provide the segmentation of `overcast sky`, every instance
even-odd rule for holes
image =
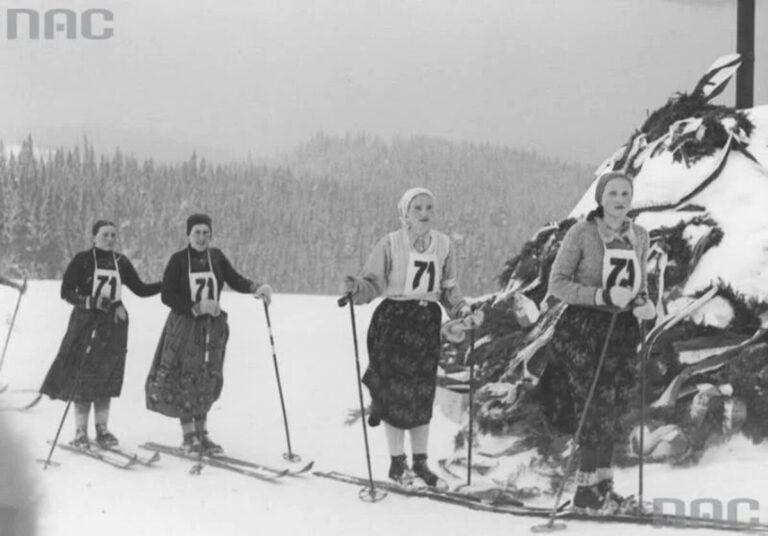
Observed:
[[[30,133],[42,145],[71,145],[86,134],[101,152],[119,146],[138,155],[167,159],[186,158],[193,150],[214,160],[266,155],[291,148],[321,130],[334,134],[365,132],[386,138],[421,134],[535,150],[541,154],[596,165],[626,139],[650,111],[663,104],[674,91],[690,90],[716,57],[736,51],[736,0],[230,0],[59,0],[55,1],[0,0],[0,100],[2,104],[0,138],[10,144]],[[5,28],[7,8],[102,8],[114,11],[114,37],[108,41],[7,39]],[[768,103],[768,2],[757,1],[755,102]],[[718,101],[733,103],[732,88]]]

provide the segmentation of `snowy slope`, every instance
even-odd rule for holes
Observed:
[[[207,467],[199,477],[187,474],[190,464],[165,456],[156,467],[121,471],[59,450],[53,456],[62,466],[45,471],[31,459],[47,455],[47,441],[53,438],[65,404],[45,399],[29,413],[4,412],[0,416],[26,447],[30,456],[6,460],[32,476],[41,498],[37,513],[40,535],[76,534],[83,536],[154,534],[189,536],[220,534],[300,534],[327,535],[460,534],[505,535],[527,529],[537,521],[471,511],[459,507],[395,496],[373,505],[358,501],[355,487],[309,476],[270,484]],[[344,426],[347,411],[357,406],[354,359],[348,309],[338,309],[332,297],[277,295],[271,311],[294,449],[321,470],[338,470],[365,476],[364,452],[360,425]],[[231,336],[228,348],[223,395],[210,414],[210,433],[232,455],[278,465],[286,444],[262,304],[247,296],[225,293],[222,306],[230,313]],[[709,450],[699,466],[685,470],[653,465],[647,469],[646,497],[671,496],[687,499],[754,497],[768,509],[768,489],[763,485],[768,459],[768,447],[739,440]],[[179,423],[145,410],[143,384],[167,311],[158,297],[140,300],[125,292],[131,319],[127,370],[122,398],[113,400],[111,427],[125,447],[133,448],[147,440],[175,444],[181,441]],[[22,302],[2,376],[11,386],[0,401],[5,405],[19,405],[31,400],[58,348],[71,308],[58,298],[59,282],[32,282]],[[456,426],[436,411],[430,453],[432,460],[450,455]],[[568,534],[660,534],[651,527],[614,527],[589,523],[571,523]],[[381,428],[371,430],[374,477],[385,478],[389,460]],[[0,290],[0,335],[4,339],[17,294],[3,286]],[[359,339],[363,351],[367,325],[374,306],[357,308]],[[618,473],[618,489],[634,492],[637,472],[629,470]],[[0,499],[19,488],[6,475],[1,484]],[[74,426],[70,415],[61,439],[70,440]]]

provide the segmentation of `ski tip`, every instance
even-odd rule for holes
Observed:
[[[42,398],[42,393],[39,393],[34,400],[22,408],[20,409],[23,411],[29,410],[38,404]]]
[[[156,462],[160,460],[161,458],[160,452],[156,451],[152,451],[154,452],[152,456],[147,460],[147,464],[151,464]]]
[[[146,450],[151,451],[153,454],[151,459],[155,459],[155,455],[159,461],[161,452],[164,452],[164,446],[151,442],[145,442],[137,447]]]
[[[300,471],[302,473],[307,472],[312,470],[314,466],[314,461],[315,460],[311,461]]]

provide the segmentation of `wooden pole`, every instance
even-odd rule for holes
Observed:
[[[755,55],[754,51],[755,23],[755,0],[738,0],[737,15],[737,51],[741,56],[741,65],[737,72],[736,89],[736,108],[751,108],[754,104],[754,65]]]

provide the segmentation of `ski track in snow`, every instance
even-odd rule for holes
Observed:
[[[58,449],[52,458],[62,465],[45,471],[33,459],[46,457],[65,404],[45,398],[28,413],[4,412],[0,417],[13,433],[15,442],[26,447],[26,456],[5,456],[0,469],[17,468],[32,481],[38,493],[38,535],[77,534],[81,536],[160,534],[167,536],[256,533],[273,535],[292,534],[333,535],[456,534],[509,535],[511,531],[525,531],[542,520],[473,511],[457,506],[392,495],[377,504],[361,503],[353,486],[314,477],[285,478],[274,485],[207,466],[199,477],[188,474],[191,463],[165,455],[155,468],[136,467],[125,472]],[[294,452],[315,461],[315,469],[367,476],[361,426],[344,426],[348,410],[358,407],[354,357],[348,309],[337,308],[334,297],[277,295],[270,309]],[[286,445],[271,353],[262,304],[249,296],[226,292],[221,305],[229,312],[231,333],[227,351],[223,394],[209,415],[209,429],[228,454],[279,467]],[[661,496],[687,499],[714,497],[725,501],[738,497],[751,497],[761,501],[760,521],[768,520],[768,490],[764,484],[768,457],[768,445],[754,445],[739,437],[726,444],[712,448],[697,467],[685,469],[649,464],[646,470],[645,499]],[[127,366],[122,396],[112,401],[110,427],[125,448],[135,449],[146,440],[176,445],[182,440],[179,422],[145,410],[144,383],[168,310],[158,298],[138,299],[125,289],[125,300],[130,316]],[[32,399],[56,353],[72,308],[59,298],[59,281],[34,281],[23,298],[2,375],[11,388],[1,396],[3,404],[22,405]],[[457,426],[443,417],[436,407],[430,442],[430,461],[437,470],[437,459],[450,456]],[[685,533],[676,529],[570,522],[567,534],[636,534]],[[382,428],[369,429],[374,477],[385,480],[389,461]],[[0,336],[4,342],[16,297],[15,291],[0,286]],[[366,365],[365,335],[374,304],[356,309],[362,368]],[[617,489],[628,494],[637,491],[636,468],[617,472]],[[11,478],[3,478],[0,488],[0,506],[19,488]],[[70,412],[60,440],[69,441],[73,434],[73,418]],[[717,531],[698,531],[694,534],[725,534]],[[88,433],[94,435],[92,415]],[[551,497],[538,504],[550,506]]]

